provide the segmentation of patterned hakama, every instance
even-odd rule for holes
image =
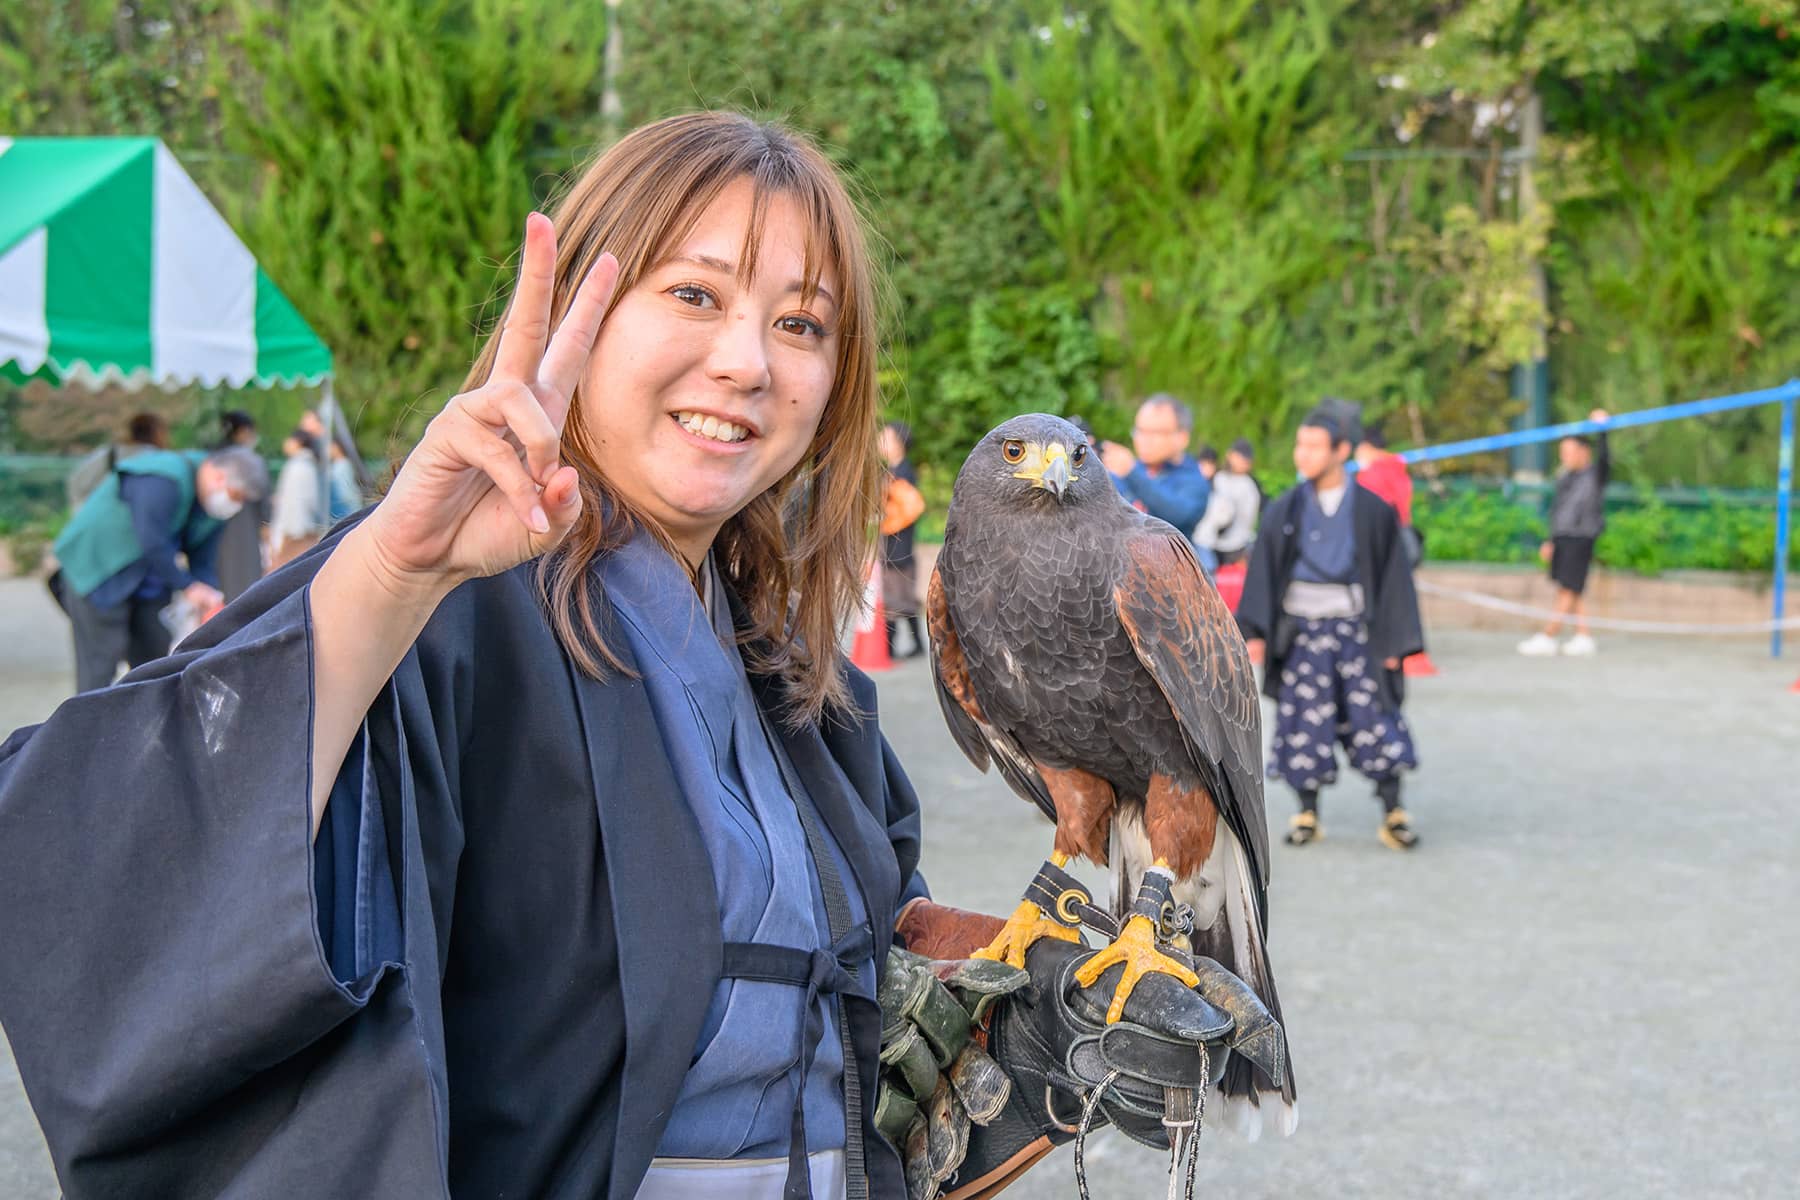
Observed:
[[[1333,743],[1342,743],[1353,768],[1377,783],[1419,765],[1411,734],[1402,714],[1383,705],[1375,672],[1383,668],[1368,661],[1367,626],[1357,618],[1296,619],[1298,631],[1290,651],[1282,663],[1276,725],[1267,768],[1268,778],[1281,780],[1299,791],[1315,791],[1335,781],[1338,769]]]

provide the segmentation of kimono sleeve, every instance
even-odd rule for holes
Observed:
[[[1273,637],[1279,611],[1282,562],[1286,552],[1286,536],[1280,520],[1272,512],[1265,516],[1250,554],[1243,590],[1234,614],[1245,639],[1269,639]]]
[[[1401,546],[1397,519],[1390,513],[1384,524],[1391,535],[1383,540],[1386,550],[1378,567],[1376,612],[1372,616],[1372,638],[1383,657],[1405,658],[1425,650],[1421,616],[1412,569]]]
[[[69,699],[42,725],[16,733],[0,747],[0,1014],[67,1197],[445,1195],[446,1103],[439,996],[439,954],[418,822],[421,803],[437,803],[448,779],[415,648],[376,701],[338,778],[316,861],[310,825],[311,622],[304,585],[280,597],[267,580],[221,614],[206,643],[144,667],[114,687]]]

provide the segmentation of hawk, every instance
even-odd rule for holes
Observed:
[[[1253,672],[1238,628],[1180,531],[1123,503],[1082,434],[1058,416],[1034,414],[1013,418],[987,434],[969,455],[956,480],[942,549],[928,589],[927,610],[938,696],[954,740],[979,769],[994,763],[1012,788],[1056,822],[1051,864],[1060,870],[1074,855],[1114,868],[1114,911],[1122,916],[1148,875],[1195,913],[1189,946],[1242,977],[1278,1021],[1280,1010],[1265,944],[1269,851],[1262,789],[1260,707]],[[1165,972],[1195,987],[1196,973],[1158,947],[1156,926],[1140,912],[1077,975],[1085,987],[1122,962],[1107,1020],[1117,1022],[1131,991],[1147,972]],[[1244,1130],[1254,1137],[1269,1105],[1282,1132],[1291,1132],[1298,1115],[1291,1070],[1277,1080],[1239,1054],[1229,1062],[1221,1090]],[[1027,898],[983,955],[1022,966],[1025,948],[1042,936],[1079,940],[1079,932]]]

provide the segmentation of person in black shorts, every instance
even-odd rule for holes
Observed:
[[[1549,576],[1556,588],[1555,615],[1540,632],[1518,645],[1520,653],[1532,656],[1568,655],[1591,656],[1597,648],[1589,630],[1583,596],[1598,537],[1604,528],[1604,491],[1610,475],[1610,460],[1606,435],[1602,432],[1592,439],[1576,436],[1564,437],[1559,444],[1561,467],[1550,511],[1550,538],[1540,547],[1540,555],[1549,565]],[[1573,620],[1576,633],[1560,645],[1556,638],[1566,620]],[[1589,416],[1590,421],[1605,422],[1609,414],[1597,408]]]

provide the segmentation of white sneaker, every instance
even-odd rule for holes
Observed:
[[[1555,656],[1558,652],[1558,645],[1555,639],[1541,631],[1518,644],[1517,649],[1520,654],[1533,657]]]
[[[1560,652],[1566,656],[1586,657],[1595,655],[1597,651],[1596,641],[1588,634],[1578,634],[1571,637],[1562,644]]]

